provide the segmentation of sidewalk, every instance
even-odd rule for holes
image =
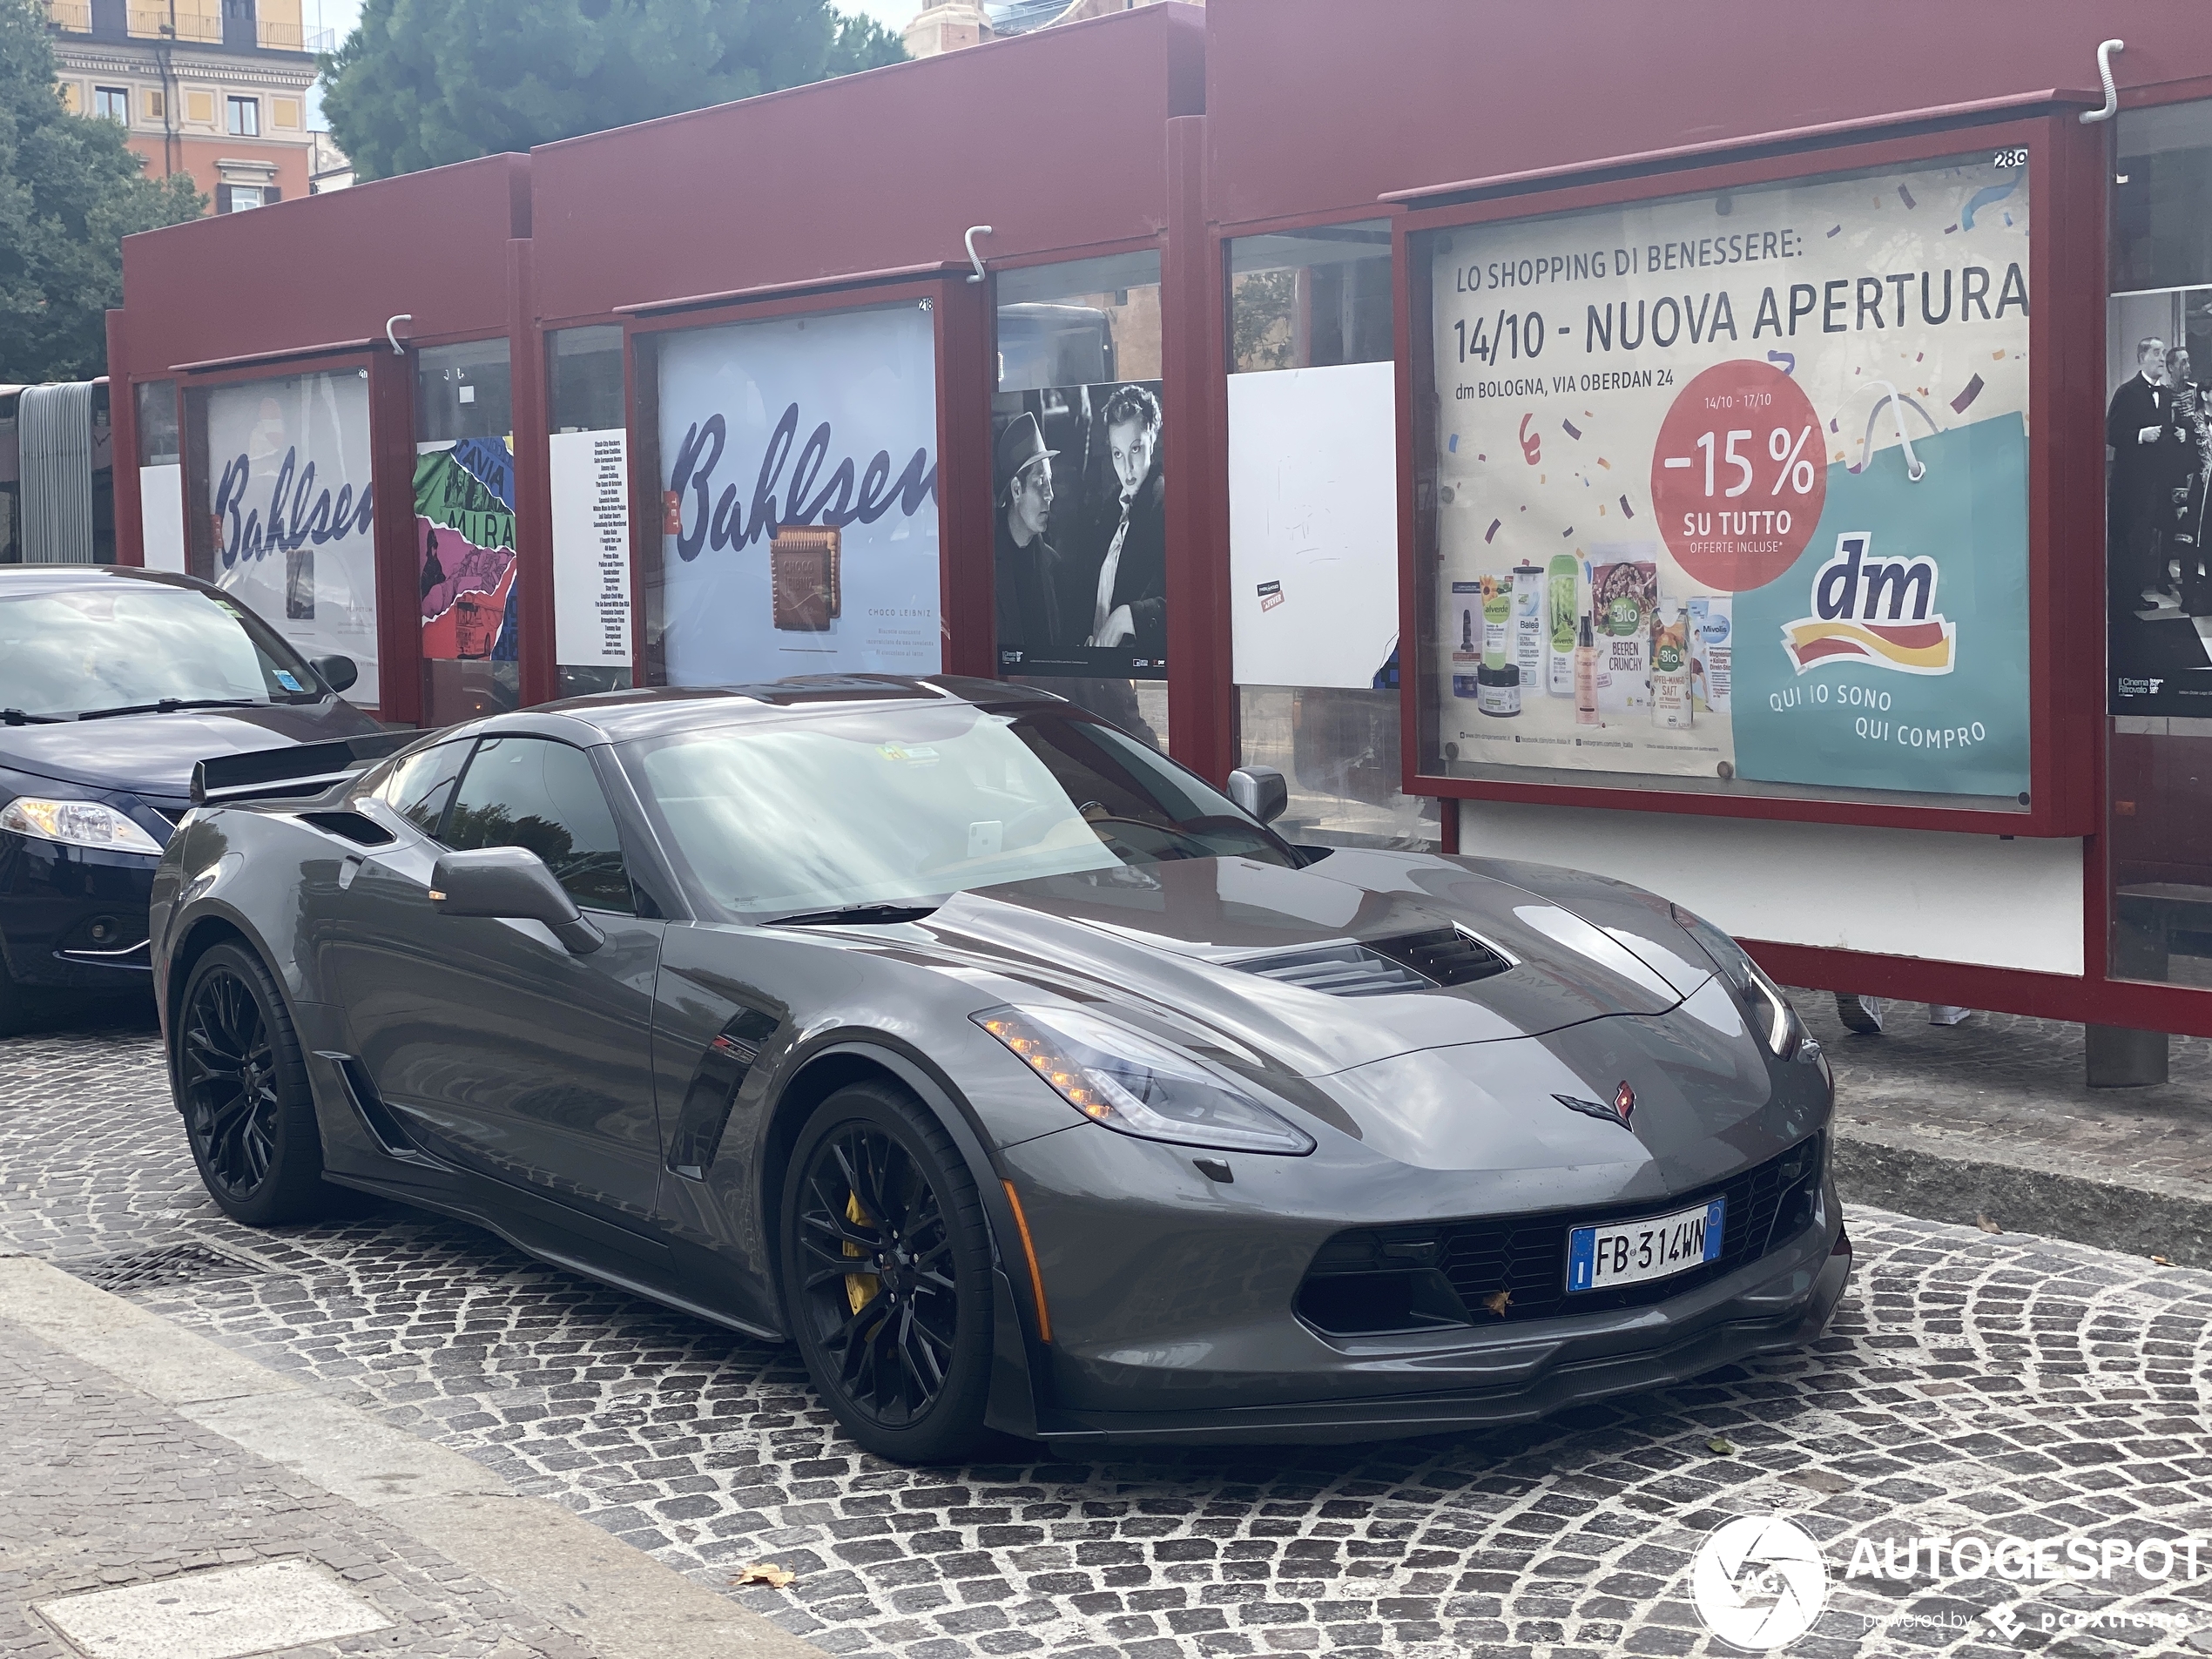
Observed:
[[[0,1467],[0,1655],[10,1659],[231,1659],[231,1656],[395,1653],[451,1659],[659,1659],[671,1652],[715,1659],[823,1659],[818,1649],[543,1500],[518,1497],[490,1470],[283,1377],[37,1260],[0,1258],[0,1409],[11,1455]]]
[[[1832,1060],[1838,1092],[1836,1171],[1844,1199],[1938,1220],[2058,1238],[2190,1266],[2212,1266],[2212,1042],[2172,1038],[2168,1083],[2145,1089],[2087,1088],[2082,1028],[2051,1021],[1980,1011],[1956,1028],[1931,1027],[1922,1004],[1891,1003],[1886,1030],[1871,1037],[1844,1029],[1829,992],[1791,989],[1791,999]]]

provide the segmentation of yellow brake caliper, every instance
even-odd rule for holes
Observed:
[[[879,1278],[872,1273],[848,1273],[843,1277],[850,1309],[855,1314],[879,1292]],[[858,1225],[872,1225],[873,1222],[861,1205],[856,1194],[849,1194],[845,1213],[847,1219]],[[855,1244],[846,1240],[842,1246],[843,1254],[849,1258],[864,1258],[865,1251]]]

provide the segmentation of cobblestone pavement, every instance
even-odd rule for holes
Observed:
[[[30,1610],[34,1602],[158,1580],[196,1570],[266,1561],[314,1561],[332,1570],[395,1627],[289,1653],[298,1657],[397,1652],[476,1659],[591,1659],[583,1644],[535,1621],[501,1595],[375,1518],[175,1413],[7,1323],[0,1321],[0,1414],[11,1454],[0,1468],[0,1656],[60,1659],[76,1653]]]
[[[2212,1628],[2212,1558],[2196,1583],[2121,1575],[2083,1584],[1843,1578],[1854,1545],[1938,1534],[2104,1538],[2212,1534],[2212,1276],[2040,1239],[1854,1212],[1858,1271],[1830,1333],[1807,1352],[1521,1429],[1366,1447],[1192,1451],[1062,1460],[1008,1446],[1005,1464],[948,1471],[902,1470],[860,1454],[806,1393],[791,1353],[710,1327],[525,1259],[477,1231],[395,1208],[344,1224],[252,1234],[225,1223],[199,1195],[145,1030],[61,1034],[0,1045],[0,1248],[50,1257],[183,1324],[470,1455],[717,1587],[744,1563],[773,1560],[799,1574],[790,1588],[731,1592],[832,1652],[948,1659],[972,1654],[1130,1655],[1140,1659],[1278,1652],[1418,1656],[1723,1653],[1689,1604],[1687,1565],[1702,1536],[1732,1514],[1788,1513],[1824,1541],[1833,1581],[1823,1622],[1791,1654],[2118,1655],[2187,1642],[2138,1624],[2062,1635],[2044,1625],[2097,1612]],[[2010,1640],[1979,1615],[2009,1607],[2022,1627]]]

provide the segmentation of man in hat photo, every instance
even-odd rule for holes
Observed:
[[[1051,460],[1057,452],[1047,448],[1035,415],[1026,410],[1006,424],[996,444],[995,607],[999,660],[1002,671],[1017,671],[1031,658],[1051,659],[1062,654],[1062,560],[1045,536],[1055,496]]]

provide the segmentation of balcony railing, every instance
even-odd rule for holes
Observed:
[[[219,45],[226,42],[225,20],[219,16],[179,10],[172,16],[167,4],[130,5],[125,15],[129,37],[149,40],[172,39],[181,44]],[[334,50],[337,42],[334,30],[307,29],[296,24],[256,20],[253,44],[260,49],[293,52],[315,52]],[[92,8],[88,0],[48,0],[47,10],[51,26],[64,34],[89,35],[92,30]]]

